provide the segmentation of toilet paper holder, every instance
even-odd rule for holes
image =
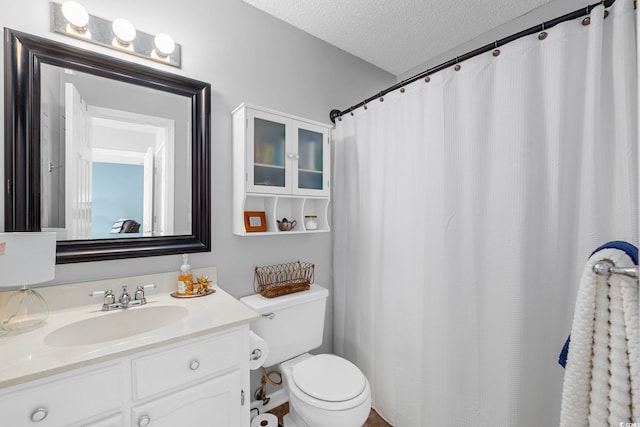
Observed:
[[[269,351],[268,346],[266,342],[252,331],[249,331],[249,338],[250,342],[249,349],[249,366],[251,370],[255,370],[261,368],[268,357]]]

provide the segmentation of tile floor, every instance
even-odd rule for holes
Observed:
[[[386,422],[372,409],[369,416],[363,427],[393,427]],[[286,403],[277,407],[270,411],[272,413],[277,416],[280,424],[282,425],[283,418],[289,411],[288,403]]]

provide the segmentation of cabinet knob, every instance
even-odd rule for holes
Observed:
[[[37,408],[31,415],[31,421],[34,422],[39,422],[44,420],[48,415],[48,410],[45,408]]]
[[[196,359],[195,359],[191,361],[189,366],[191,370],[195,371],[196,370],[199,368],[200,364],[198,360]]]
[[[149,425],[151,421],[150,417],[147,415],[142,415],[138,420],[138,424],[137,422],[138,427],[145,427]]]
[[[299,160],[300,156],[300,155],[296,153],[296,154],[293,155],[293,157],[295,160]]]
[[[294,158],[294,154],[292,153],[287,153],[287,158],[292,159]]]

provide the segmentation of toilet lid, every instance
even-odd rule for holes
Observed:
[[[294,366],[292,372],[292,378],[299,389],[310,396],[321,400],[335,402],[350,400],[362,393],[366,386],[366,379],[360,370],[352,363],[335,355],[321,354],[302,361]]]

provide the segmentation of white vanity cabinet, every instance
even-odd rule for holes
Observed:
[[[145,402],[133,408],[133,426],[139,427],[152,426],[242,426],[242,412],[246,402],[244,381],[248,373],[248,331],[247,327],[221,333],[171,348],[142,356],[133,360],[133,393],[134,401]]]
[[[249,426],[249,358],[248,325],[241,325],[121,357],[94,365],[54,375],[0,390],[0,425],[15,427],[106,427]]]
[[[232,112],[233,133],[234,205],[234,235],[286,234],[329,231],[328,212],[330,193],[330,130],[331,126],[264,108],[242,104]],[[247,212],[265,212],[267,229],[262,232],[247,232],[243,213]],[[279,231],[277,221],[284,218],[298,221],[293,231]],[[313,229],[305,227],[305,216],[312,216],[316,225]]]

